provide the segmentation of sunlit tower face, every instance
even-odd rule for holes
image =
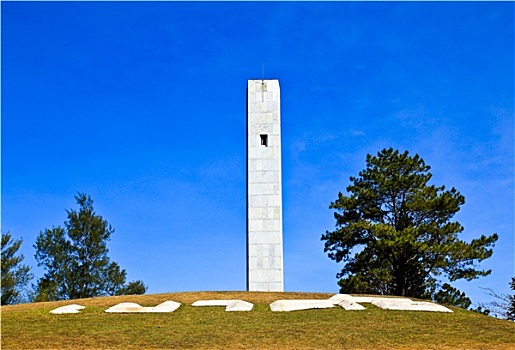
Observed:
[[[247,291],[284,291],[283,272],[282,214],[281,146],[280,107],[280,89],[278,80],[249,80],[247,90]]]

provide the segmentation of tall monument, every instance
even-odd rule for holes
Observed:
[[[249,80],[247,88],[247,291],[284,291],[283,274],[282,201],[280,102],[279,80]]]

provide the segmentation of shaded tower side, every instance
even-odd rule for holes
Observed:
[[[278,80],[249,80],[247,88],[247,291],[284,291],[283,274],[282,201],[280,104],[280,89]]]

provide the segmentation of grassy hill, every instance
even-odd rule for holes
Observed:
[[[270,312],[269,303],[281,299],[326,299],[332,294],[296,293],[227,292],[190,292],[184,293],[96,298],[65,301],[5,306],[1,308],[1,349],[222,349],[515,349],[515,323],[453,308],[454,313],[443,313],[388,311],[366,304],[367,309],[363,311],[346,311],[340,308],[286,312]],[[178,310],[170,314],[109,314],[102,311],[121,302],[135,302],[145,306],[153,306],[168,300],[184,303]],[[254,310],[250,312],[225,312],[223,307],[192,307],[191,303],[201,299],[241,299],[254,303]],[[51,309],[76,302],[87,307],[79,314],[57,315],[48,314]]]

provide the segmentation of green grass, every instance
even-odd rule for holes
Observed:
[[[96,298],[46,303],[36,303],[2,307],[1,349],[272,349],[515,349],[515,323],[459,309],[453,308],[454,313],[439,313],[396,311],[385,311],[366,303],[365,311],[346,311],[339,308],[276,313],[269,310],[269,303],[281,299],[327,299],[331,294],[293,293],[224,292],[192,292],[184,293]],[[135,302],[145,306],[154,306],[167,300],[172,300],[184,303],[177,311],[167,314],[110,314],[102,312],[107,308],[121,302]],[[252,312],[225,312],[223,307],[192,307],[191,303],[203,299],[242,299],[255,304]],[[79,314],[57,315],[48,314],[51,309],[76,302],[87,307]]]

